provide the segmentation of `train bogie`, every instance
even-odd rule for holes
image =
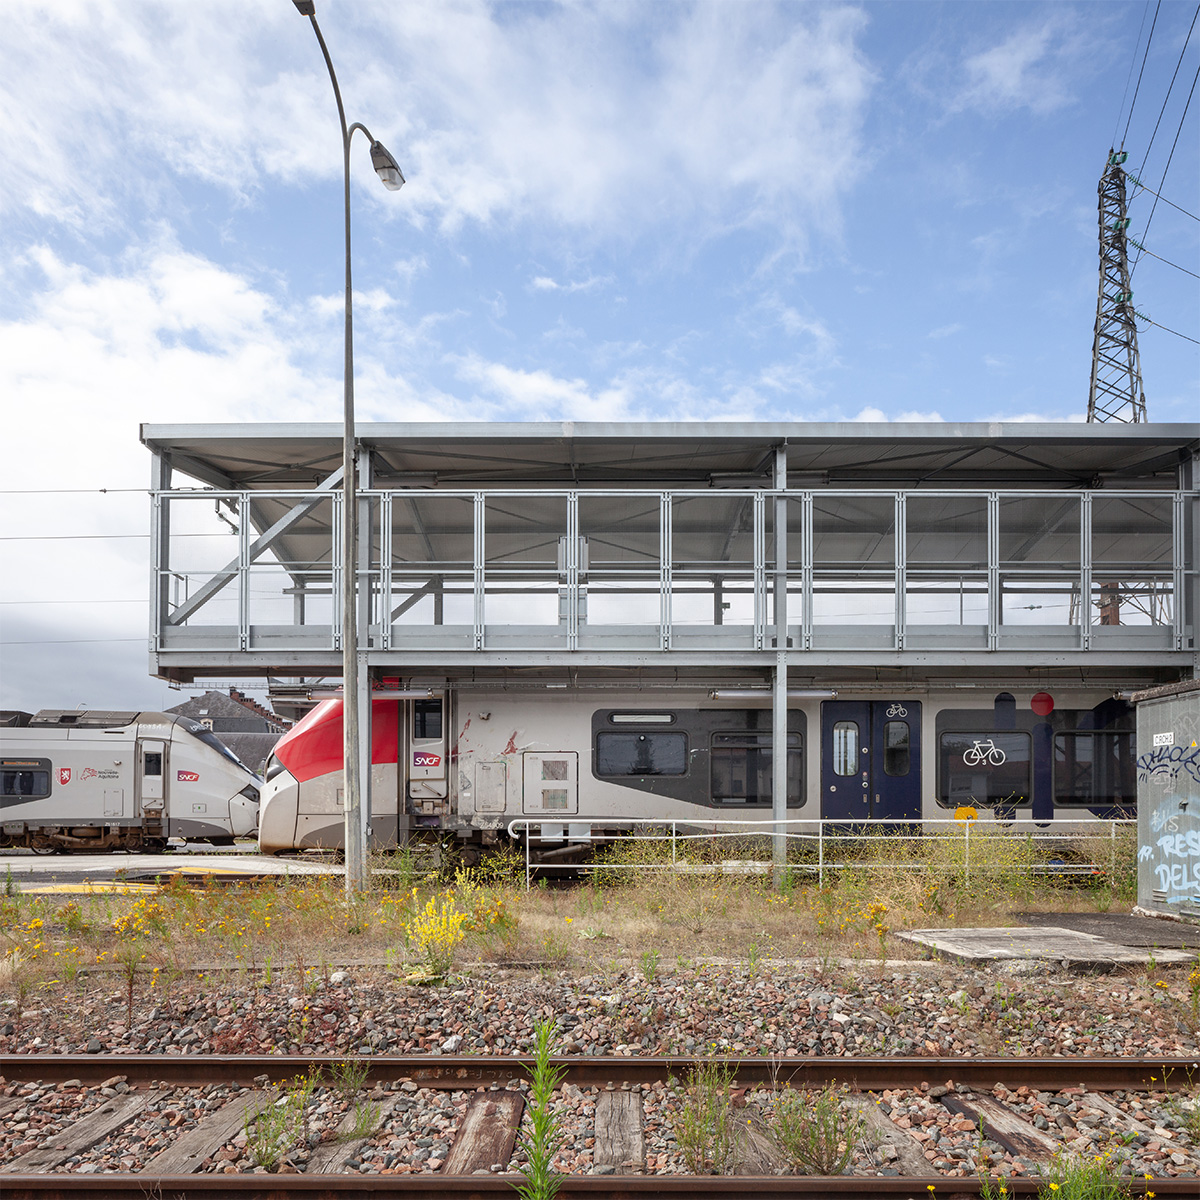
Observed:
[[[0,730],[0,844],[41,850],[144,850],[164,847],[170,837],[224,844],[253,833],[257,827],[259,779],[207,730],[183,717],[147,712],[66,712],[47,710],[34,715],[13,713]]]
[[[514,823],[544,841],[596,836],[640,823],[738,821],[763,831],[773,812],[774,731],[769,698],[666,690],[653,697],[555,690],[501,691],[460,687],[430,700],[374,699],[371,805],[373,840],[384,846],[424,828],[470,841],[491,840]],[[1046,692],[966,689],[814,696],[788,704],[786,817],[803,821],[886,820],[908,822],[952,817],[966,806],[984,817],[1058,819],[1133,815],[1135,800],[1133,710],[1110,692],[1080,690],[1055,698]],[[341,701],[329,700],[316,709],[277,744],[264,790],[260,837],[269,852],[343,844]]]

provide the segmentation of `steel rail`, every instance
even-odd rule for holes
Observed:
[[[988,1091],[998,1083],[1056,1091],[1063,1087],[1081,1085],[1093,1091],[1185,1089],[1200,1079],[1200,1058],[1004,1057],[712,1057],[705,1060],[728,1065],[740,1085],[788,1083],[797,1087],[835,1083],[872,1091],[953,1082]],[[351,1057],[368,1065],[367,1083],[409,1080],[419,1086],[444,1090],[485,1087],[528,1078],[533,1059],[526,1055],[314,1056],[181,1054],[177,1055],[71,1054],[0,1055],[0,1074],[10,1081],[62,1082],[76,1079],[88,1086],[121,1074],[133,1085],[157,1081],[178,1086],[223,1083],[250,1086],[264,1075],[276,1084],[315,1069],[326,1069]],[[565,1081],[577,1086],[640,1084],[686,1077],[696,1064],[695,1057],[558,1056],[552,1061],[566,1069]]]
[[[403,1194],[409,1200],[442,1200],[446,1197],[476,1198],[513,1197],[524,1177],[519,1174],[444,1176],[384,1175],[191,1175],[181,1176],[44,1174],[1,1176],[5,1200],[145,1200],[149,1197],[167,1197],[171,1200],[279,1200],[290,1194],[310,1200],[339,1200],[343,1197]],[[739,1200],[747,1196],[796,1197],[836,1196],[841,1200],[876,1200],[880,1197],[895,1197],[899,1200],[944,1200],[980,1194],[980,1180],[968,1177],[851,1177],[639,1175],[599,1176],[561,1175],[560,1198],[585,1197],[589,1200],[622,1200],[643,1196],[703,1197],[707,1200]],[[1197,1196],[1195,1177],[1130,1181],[1130,1196]],[[1036,1195],[1044,1180],[1014,1178],[1005,1182],[1010,1196]]]

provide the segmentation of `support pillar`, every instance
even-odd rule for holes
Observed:
[[[776,888],[781,885],[787,861],[787,835],[781,822],[787,819],[788,643],[787,571],[788,567],[787,529],[787,499],[782,493],[787,486],[787,448],[785,443],[776,447],[773,485],[777,492],[774,502],[775,562],[773,595],[776,655],[772,683],[772,816],[775,823],[773,837],[773,877]]]

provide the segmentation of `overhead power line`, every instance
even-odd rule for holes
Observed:
[[[1129,237],[1128,241],[1139,250],[1142,255],[1147,255],[1195,278],[1200,279],[1200,275],[1180,265],[1162,257],[1149,250],[1136,239]]]
[[[1135,308],[1134,311],[1135,315],[1141,320],[1150,325],[1196,344],[1200,344],[1200,340],[1189,336],[1180,332],[1159,324]]]
[[[1161,6],[1161,0],[1158,0],[1143,56],[1142,64],[1139,69],[1137,82],[1127,118],[1126,125],[1121,141],[1121,149],[1124,146],[1136,104],[1145,67],[1152,42],[1156,25],[1158,13]]]
[[[1142,32],[1145,26],[1145,19],[1150,7],[1150,0],[1146,0],[1144,7],[1137,37],[1131,57],[1130,64],[1110,144],[1116,145],[1117,132],[1120,126],[1120,118],[1124,110],[1125,101],[1129,91],[1129,86],[1137,60],[1137,50],[1141,43]]]
[[[1133,182],[1138,189],[1146,191],[1150,194],[1155,196],[1164,203],[1180,212],[1184,215],[1194,220],[1200,220],[1200,216],[1194,214],[1171,201],[1147,185],[1140,179],[1131,173],[1127,173],[1127,178]]]
[[[1178,60],[1152,133],[1146,148],[1139,174],[1143,172],[1148,161],[1162,118],[1164,114],[1179,70],[1182,64],[1197,18],[1200,14],[1200,5],[1198,5],[1193,17]]]
[[[1200,66],[1198,66],[1176,133],[1159,186],[1160,192],[1165,181],[1166,176],[1174,156],[1190,104],[1195,92],[1197,82],[1200,78]],[[1156,211],[1158,200],[1157,195],[1143,231],[1142,236],[1146,236]],[[1134,268],[1138,265],[1135,259]]]

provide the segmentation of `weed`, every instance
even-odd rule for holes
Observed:
[[[761,962],[759,947],[757,942],[751,942],[748,949],[748,955],[747,964],[750,976],[757,976]]]
[[[443,979],[451,973],[457,948],[465,936],[463,929],[469,915],[458,908],[454,894],[447,891],[431,895],[423,909],[407,924],[407,935],[425,959],[428,972],[431,977]]]
[[[552,1170],[553,1159],[564,1142],[559,1117],[552,1109],[553,1095],[566,1073],[566,1067],[551,1064],[555,1024],[550,1019],[540,1019],[535,1025],[534,1063],[530,1069],[531,1085],[526,1114],[527,1131],[521,1134],[517,1142],[526,1157],[525,1182],[516,1189],[523,1200],[553,1200],[562,1183],[562,1176]]]
[[[776,1095],[772,1121],[772,1136],[790,1160],[797,1173],[808,1175],[839,1175],[848,1166],[865,1131],[865,1121],[860,1113],[844,1104],[845,1090],[828,1084],[824,1089],[812,1094],[786,1088]]]
[[[367,1100],[354,1105],[354,1121],[348,1136],[353,1139],[370,1137],[376,1132],[380,1124],[382,1109],[379,1104]]]
[[[1082,1156],[1060,1151],[1042,1171],[1038,1194],[1039,1200],[1122,1200],[1130,1194],[1129,1181],[1119,1176],[1119,1166],[1107,1151],[1101,1155]]]
[[[698,1062],[692,1069],[689,1081],[675,1125],[676,1139],[691,1173],[698,1175],[726,1175],[732,1169],[735,1144],[733,1122],[731,1118],[731,1088],[735,1070],[727,1064],[711,1061]]]
[[[315,1073],[310,1072],[307,1076],[297,1076],[275,1102],[257,1109],[245,1122],[244,1129],[247,1140],[247,1150],[256,1166],[275,1172],[289,1151],[300,1141],[307,1139],[308,1108],[319,1081]]]
[[[344,1059],[331,1065],[329,1069],[330,1084],[346,1104],[350,1104],[362,1088],[369,1072],[369,1064],[362,1059]]]
[[[13,897],[17,895],[19,890],[14,877],[12,873],[11,866],[6,866],[5,876],[4,893],[5,897]]]
[[[640,965],[643,978],[649,983],[653,983],[657,976],[661,954],[655,949],[650,949],[643,952],[640,957]]]

